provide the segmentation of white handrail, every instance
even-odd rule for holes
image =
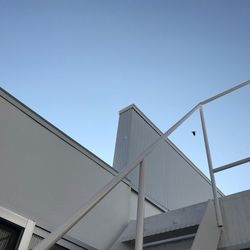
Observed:
[[[249,80],[234,87],[217,95],[197,104],[196,106],[185,115],[169,129],[163,134],[153,143],[149,146],[130,164],[124,167],[122,171],[116,176],[105,186],[88,201],[87,204],[80,209],[64,223],[60,226],[54,231],[46,238],[39,243],[33,250],[47,250],[51,247],[61,238],[76,224],[93,208],[111,191],[132,171],[143,161],[146,156],[152,152],[161,141],[165,139],[174,131],[186,120],[202,105],[206,104],[212,101],[230,93],[239,89],[249,84],[250,84],[250,80]]]
[[[225,165],[224,165],[220,167],[218,167],[214,169],[213,170],[214,174],[215,173],[231,168],[235,167],[239,165],[246,164],[244,163],[250,162],[250,157],[249,157],[242,159]]]
[[[248,85],[249,83],[250,85],[250,80],[246,81],[238,85],[223,92],[212,97],[205,100],[200,103],[202,105],[204,105],[217,99],[228,94],[240,89],[241,88],[242,88]]]

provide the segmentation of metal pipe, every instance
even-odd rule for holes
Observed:
[[[204,105],[215,100],[216,99],[217,99],[230,93],[246,86],[249,84],[250,84],[250,80],[249,80],[247,81],[246,81],[238,85],[223,92],[212,97],[205,100],[200,103],[202,105]]]
[[[112,190],[118,185],[120,181],[124,179],[132,170],[136,168],[141,161],[150,153],[151,153],[158,144],[167,137],[198,109],[199,105],[197,105],[185,115],[168,130],[163,134],[143,152],[139,155],[137,159],[130,164],[125,166],[121,172],[116,176],[105,186],[88,201],[85,206],[80,209],[64,223],[60,226],[54,231],[46,238],[39,243],[33,250],[46,250],[51,247],[76,224],[96,205]]]
[[[248,162],[250,162],[250,157],[247,157],[247,158],[237,161],[233,162],[229,164],[224,165],[220,167],[213,169],[213,172],[216,173],[227,169],[232,168],[239,165],[244,164]]]
[[[19,250],[27,250],[29,246],[29,244],[31,240],[35,227],[35,222],[31,220],[28,220],[24,230],[23,235],[20,242],[18,249]]]
[[[143,248],[143,237],[144,219],[144,203],[145,197],[144,178],[145,180],[144,175],[145,170],[144,167],[144,162],[143,160],[140,164],[139,171],[139,188],[138,192],[137,211],[136,232],[135,250],[142,250]]]
[[[200,105],[200,115],[202,128],[205,146],[206,150],[207,158],[209,169],[210,176],[212,187],[213,194],[214,200],[215,209],[216,213],[217,221],[219,227],[223,226],[221,211],[218,198],[216,184],[214,175],[213,171],[213,167],[210,149],[208,139],[207,132],[206,128],[204,115],[202,105]]]

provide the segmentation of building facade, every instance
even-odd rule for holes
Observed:
[[[1,161],[0,174],[0,249],[6,250],[18,249],[23,250],[32,249],[44,238],[87,202],[115,176],[150,144],[156,140],[162,133],[134,104],[124,109],[120,113],[113,167],[109,165],[44,119],[1,88],[0,90],[0,157]],[[157,216],[163,214],[202,202],[206,202],[212,198],[212,192],[210,180],[169,140],[164,140],[145,160],[145,187],[146,191],[145,210],[145,217]],[[131,249],[131,242],[121,245],[119,240],[130,224],[136,217],[138,186],[138,170],[135,170],[109,194],[59,241],[52,249],[99,249],[103,250],[114,249]],[[222,193],[218,190],[219,197],[223,197]]]

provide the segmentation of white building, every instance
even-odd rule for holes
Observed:
[[[150,145],[163,134],[134,104],[121,111],[119,122],[113,168],[44,119],[1,88],[0,93],[0,157],[1,161],[0,174],[0,250],[25,249],[31,249],[50,233],[72,216],[121,171],[132,162]],[[144,249],[175,249],[199,249],[201,242],[209,246],[201,249],[242,249],[250,246],[250,193],[246,192],[226,197],[218,190],[224,228],[221,234],[221,227],[217,227],[214,205],[210,200],[213,196],[210,180],[169,140],[162,140],[154,150],[143,159],[145,170],[145,212]],[[137,208],[139,166],[127,178],[120,181],[114,189],[103,199],[59,241],[50,249],[98,249],[105,250],[134,249],[135,235],[135,223]],[[232,225],[239,222],[243,228],[237,236]],[[235,206],[241,212],[235,218],[233,213]],[[210,235],[204,240],[204,232]],[[236,199],[242,199],[240,206]],[[247,158],[240,163],[248,162]],[[249,82],[239,86],[246,86]]]

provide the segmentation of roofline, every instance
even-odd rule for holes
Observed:
[[[33,120],[38,123],[45,128],[68,144],[74,148],[78,151],[82,153],[89,158],[94,161],[100,166],[115,176],[118,172],[115,170],[109,165],[104,161],[83,146],[72,138],[66,134],[47,120],[34,111],[23,103],[13,96],[8,92],[2,88],[0,86],[0,96],[6,100],[8,102],[24,113],[28,116]]]
[[[165,213],[166,212],[172,211],[170,209],[161,204],[157,201],[150,197],[146,194],[145,193],[145,198],[148,202],[149,203],[154,206],[158,208],[160,210]],[[133,192],[137,194],[139,193],[138,189],[135,185],[131,183],[131,187],[132,191]]]
[[[176,151],[176,153],[180,155],[190,166],[191,167],[202,177],[211,185],[211,181],[209,179],[193,162],[176,146],[168,137],[166,140],[163,140],[167,143]],[[132,109],[139,115],[140,115],[143,120],[160,136],[164,133],[146,116],[135,104],[132,104],[119,111],[120,116],[123,113]],[[225,196],[223,192],[217,187],[217,191],[221,194],[219,195]]]
[[[131,109],[135,109],[133,110],[138,113],[151,127],[152,128],[160,135],[164,134],[163,133],[147,116],[134,104],[132,104],[123,109],[119,111],[119,113],[120,115],[125,112]]]
[[[101,159],[93,153],[80,144],[51,123],[27,106],[1,87],[0,88],[0,97],[1,97],[9,103],[25,114],[40,125],[55,135],[69,145],[96,163],[96,164],[104,169],[110,173],[114,176],[118,175],[118,171],[110,166],[110,165]],[[152,204],[161,210],[161,211],[166,212],[168,209],[162,206],[153,200],[149,197],[146,196],[145,198],[148,202]],[[121,181],[130,187],[133,192],[138,193],[138,191],[131,183],[129,179],[126,178]]]

